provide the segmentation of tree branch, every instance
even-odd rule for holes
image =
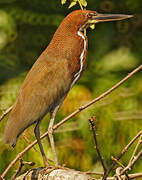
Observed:
[[[142,173],[133,173],[135,174],[130,174],[128,175],[130,179],[134,179],[142,177]],[[116,178],[114,177],[107,177],[107,180],[116,180]],[[121,179],[124,179],[125,177],[125,175],[123,175],[122,174]],[[97,180],[101,180],[103,179],[99,179]]]
[[[117,159],[117,161],[127,152],[130,147],[137,139],[138,138],[141,136],[142,132],[142,130],[126,145],[128,146],[125,146],[125,147],[116,159]],[[116,164],[116,162],[115,160],[105,174],[102,180],[106,180],[107,177],[112,170]]]
[[[13,106],[9,107],[5,112],[4,111],[0,117],[0,121],[2,121],[3,118],[12,110]]]
[[[41,180],[54,180],[52,179],[57,180],[72,180],[70,179],[77,180],[81,179],[84,180],[93,180],[95,179],[85,173],[78,171],[74,171],[76,170],[66,168],[58,169],[57,169],[53,167],[48,167],[50,168],[40,168],[32,169],[29,171],[28,171],[24,174],[16,178],[16,180],[34,180],[32,179]]]
[[[127,165],[129,166],[127,166],[122,170],[121,174],[123,174],[129,170],[131,170],[131,169],[134,165],[140,158],[142,155],[142,150],[136,155],[138,156],[134,156],[136,157],[132,160],[130,164]]]
[[[107,169],[105,166],[104,162],[99,149],[96,135],[95,130],[95,124],[94,123],[95,117],[91,117],[89,120],[90,124],[91,124],[91,128],[93,135],[96,149],[97,152],[100,160],[103,168],[104,170],[104,175],[106,173]]]
[[[135,159],[135,155],[138,149],[142,142],[142,133],[137,144],[132,155],[128,165],[132,163],[130,162],[134,161],[132,160]]]
[[[29,162],[23,161],[21,158],[20,160],[20,164],[18,168],[15,172],[16,173],[12,176],[11,180],[15,180],[16,177],[19,173],[24,165],[28,165],[33,166],[36,164],[33,162]]]
[[[35,168],[37,169],[32,169],[27,171],[27,172],[16,178],[16,180],[33,180],[31,179],[36,178],[38,180],[43,180],[41,179],[50,180],[61,180],[65,179],[67,180],[67,178],[72,179],[76,179],[91,180],[95,180],[97,179],[95,178],[90,177],[92,176],[87,176],[86,173],[80,172],[81,171],[76,171],[72,169],[64,168],[66,169],[57,169],[51,168],[52,169],[43,168]],[[142,177],[142,173],[136,173],[134,174],[130,174],[128,175],[130,179],[133,179]],[[107,180],[116,180],[116,177],[108,177]],[[125,175],[123,175],[122,174],[121,179],[124,179],[125,177]],[[96,180],[102,180],[101,178],[100,178]],[[91,174],[90,172],[89,174]],[[34,178],[33,176],[34,174]]]

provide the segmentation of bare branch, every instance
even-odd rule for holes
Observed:
[[[98,145],[97,139],[95,131],[95,124],[94,123],[95,117],[91,117],[89,120],[90,124],[91,124],[91,128],[93,135],[96,149],[97,152],[101,163],[104,170],[104,175],[107,170],[104,163],[103,158],[101,155]]]
[[[29,144],[33,143],[28,139],[28,138],[24,132],[23,135],[22,135],[25,141]],[[32,148],[37,152],[40,153],[40,151],[35,147]]]
[[[126,165],[126,168],[123,169],[121,173],[122,174],[123,174],[129,170],[131,170],[135,163],[139,160],[142,155],[142,150],[136,155],[138,156],[134,156],[136,157],[132,160],[130,164],[129,163],[127,167]]]
[[[23,161],[21,158],[20,160],[20,164],[18,169],[16,170],[14,175],[12,176],[11,180],[15,180],[16,177],[21,170],[24,165],[28,165],[33,166],[36,164],[33,162],[29,162]]]
[[[59,169],[55,167],[45,167],[43,168],[38,168],[32,169],[28,171],[22,175],[16,178],[16,180],[34,180],[32,179],[41,180],[63,180],[63,179],[69,180],[73,179],[71,180],[80,180],[78,179],[87,180],[93,180],[95,179],[85,173],[83,172],[82,172],[67,168],[59,168]]]
[[[3,118],[12,110],[13,106],[10,107],[5,111],[3,113],[0,117],[0,121],[2,121]]]
[[[125,146],[125,147],[116,159],[119,160],[127,151],[134,142],[141,136],[142,132],[142,130],[126,145],[128,146]],[[102,180],[106,180],[106,178],[107,178],[109,174],[112,170],[116,164],[116,161],[112,163],[112,164],[105,174]]]
[[[129,162],[130,165],[132,161],[135,157],[135,155],[139,147],[142,142],[142,133],[137,144],[135,148],[131,158]]]
[[[21,152],[17,155],[15,159],[11,162],[2,174],[1,177],[2,179],[6,176],[9,171],[20,158],[28,151],[36,144],[37,144],[37,140],[36,140],[33,142],[28,146]],[[41,139],[42,139],[48,135],[48,132],[44,133],[41,137]]]
[[[16,180],[29,180],[33,179],[33,174],[35,175],[34,177],[39,180],[45,178],[43,179],[56,179],[60,180],[64,178],[65,179],[73,179],[75,180],[77,177],[77,179],[96,180],[96,179],[97,178],[91,178],[91,176],[86,176],[86,173],[81,172],[73,170],[74,169],[64,168],[60,169],[56,169],[53,167],[48,168],[50,169],[44,168],[39,168],[28,170],[27,172],[16,178]],[[142,173],[137,173],[133,174],[129,174],[129,178],[132,179],[133,179],[137,178],[142,177]],[[116,180],[116,178],[114,177],[108,177],[107,180]],[[125,175],[123,175],[122,174],[121,179],[125,179]],[[55,174],[55,178],[53,178],[54,177],[53,173]],[[50,177],[51,173],[52,175],[51,178]],[[97,180],[101,180],[101,178],[98,179]],[[92,174],[91,172],[90,174]]]
[[[122,165],[121,164],[119,161],[116,160],[116,163],[119,164],[120,163],[121,167],[119,167],[115,170],[116,174],[113,176],[121,180],[121,173],[123,169],[122,167],[126,168]],[[124,173],[126,176],[128,180],[130,180],[129,176],[128,176],[127,172],[124,172]],[[124,177],[124,179],[125,179],[125,178]]]
[[[117,163],[115,164],[117,164],[121,167],[125,168],[125,166],[120,162],[118,161],[120,160],[118,160],[112,156],[111,159]]]
[[[130,174],[128,175],[130,179],[133,179],[142,177],[142,173],[133,173],[135,174]],[[115,177],[107,177],[107,180],[116,180]],[[121,179],[124,179],[125,177],[125,175],[123,175],[122,174]],[[97,180],[101,180],[103,179],[99,179]]]

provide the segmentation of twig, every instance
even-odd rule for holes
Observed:
[[[36,144],[37,144],[37,140],[34,141],[21,152],[17,155],[15,159],[10,163],[3,173],[2,172],[1,178],[4,178],[7,174],[9,171],[20,158],[28,151]],[[47,132],[43,134],[40,138],[41,139],[42,139],[48,135],[48,130]]]
[[[135,157],[135,155],[139,147],[139,146],[142,142],[142,133],[137,144],[135,148],[131,158],[128,164],[128,165],[131,164],[132,161]]]
[[[2,121],[3,118],[12,110],[13,106],[10,107],[5,111],[3,113],[0,117],[0,121]]]
[[[122,174],[123,174],[129,170],[131,170],[135,163],[139,160],[142,155],[142,150],[136,155],[138,156],[134,156],[136,157],[132,160],[130,164],[129,163],[127,167],[126,165],[126,168],[123,169],[121,173]]]
[[[118,161],[127,151],[130,147],[136,140],[136,139],[140,137],[142,133],[142,129],[131,141],[126,145],[128,146],[125,146],[125,147],[122,151],[117,158]],[[106,178],[107,178],[109,174],[112,170],[116,164],[116,162],[113,162],[112,164],[105,174],[102,180],[106,180]]]
[[[128,175],[130,179],[141,178],[142,178],[142,173],[133,173],[135,174],[130,174]],[[107,180],[116,180],[115,177],[107,177]],[[121,179],[124,179],[125,177],[125,175],[123,175],[122,174]],[[103,178],[99,179],[97,180],[103,180],[101,179]]]
[[[128,174],[127,173],[126,171],[125,174],[128,180],[130,180],[130,178]]]
[[[117,163],[115,164],[117,164],[123,168],[125,168],[124,165],[115,158],[112,156],[111,159]]]
[[[104,93],[99,96],[83,106],[82,106],[75,111],[64,119],[54,126],[53,129],[54,130],[61,126],[63,124],[70,119],[83,110],[87,108],[96,102],[100,100],[109,94],[121,85],[131,77],[139,71],[142,70],[142,65],[141,65],[135,69],[120,81],[111,88]],[[2,174],[1,177],[2,178],[6,176],[6,175],[12,167],[19,159],[20,158],[30,149],[38,142],[36,140],[28,146],[21,152],[16,156],[16,157],[9,165]],[[42,139],[48,135],[48,131],[44,133],[40,138]],[[109,170],[107,174],[106,178],[108,176],[109,172]]]
[[[119,166],[116,170],[116,174],[118,174],[118,176],[122,175],[120,173],[123,168],[125,168],[125,166],[115,158],[112,156],[111,159],[117,163],[120,167]],[[130,180],[129,176],[128,175],[126,171],[125,174],[128,180]],[[117,173],[117,171],[119,168],[119,173]]]
[[[22,135],[25,141],[29,144],[31,144],[31,142],[27,137],[24,132],[23,135]],[[32,148],[37,152],[40,153],[40,151],[35,147]]]
[[[21,158],[20,160],[20,164],[18,169],[16,170],[14,175],[12,176],[11,180],[15,180],[16,177],[21,170],[24,165],[28,165],[33,166],[36,164],[33,162],[29,162],[23,161]]]
[[[104,162],[99,149],[98,146],[97,139],[95,131],[95,124],[94,123],[95,117],[91,117],[89,120],[91,127],[91,128],[93,135],[96,149],[97,152],[100,160],[103,168],[104,170],[104,175],[107,170],[105,166]]]
[[[117,164],[121,166],[122,167],[118,167],[115,172],[117,173],[113,176],[116,177],[118,177],[116,178],[121,179],[121,173],[123,169],[124,168],[125,168],[123,164],[120,163],[117,159],[113,158],[112,159],[112,160],[116,161]],[[125,174],[128,180],[130,180],[129,176],[128,176],[127,172],[123,173]]]

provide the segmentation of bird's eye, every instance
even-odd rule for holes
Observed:
[[[97,12],[95,11],[92,13],[88,13],[87,16],[88,20],[89,19],[95,16],[97,16]]]
[[[90,18],[93,16],[91,14],[87,14],[87,17]]]

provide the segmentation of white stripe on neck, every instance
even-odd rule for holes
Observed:
[[[75,79],[73,81],[71,85],[71,89],[72,87],[79,78],[83,69],[83,61],[84,55],[86,48],[86,40],[84,35],[82,35],[84,34],[80,32],[80,31],[77,32],[78,36],[79,36],[83,39],[84,45],[83,49],[80,56],[80,68],[78,72],[74,75]]]
[[[79,30],[77,34],[82,38],[84,42],[84,46],[82,52],[80,56],[80,68],[79,72],[78,72],[73,76],[75,77],[79,75],[80,75],[81,72],[83,68],[83,59],[86,48],[86,40],[83,34],[82,34]]]

